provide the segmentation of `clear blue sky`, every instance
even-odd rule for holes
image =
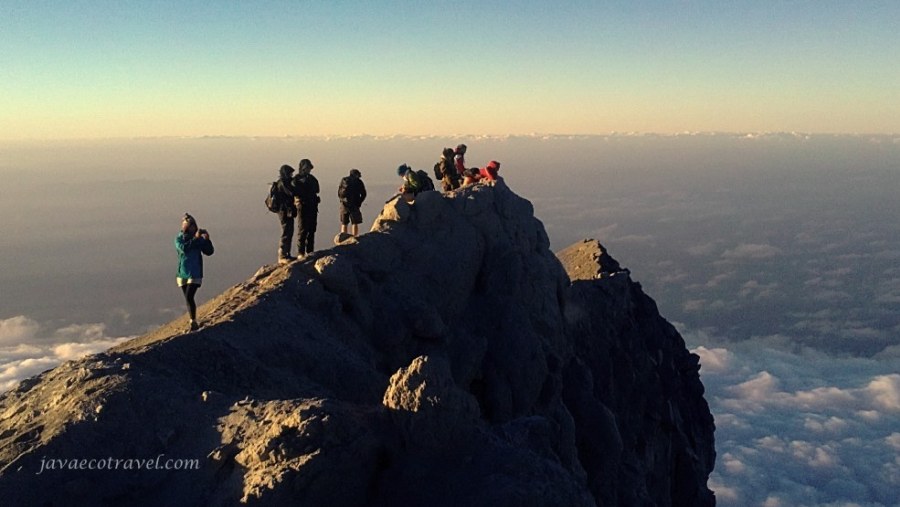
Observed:
[[[228,1],[1,1],[0,6],[0,138],[81,138],[131,136],[188,135],[454,134],[653,132],[704,131],[900,132],[900,1],[603,2],[599,1],[530,2]]]

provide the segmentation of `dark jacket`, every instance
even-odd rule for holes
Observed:
[[[282,194],[281,202],[283,203],[283,209],[278,214],[283,214],[288,217],[294,217],[297,213],[295,206],[293,205],[294,199],[294,187],[290,178],[281,178],[276,182],[278,191]]]
[[[301,216],[308,216],[317,214],[320,200],[319,196],[320,188],[318,180],[311,174],[293,176],[292,184],[293,182],[294,196],[299,200],[298,209]]]
[[[357,209],[361,207],[367,195],[365,186],[361,178],[353,176],[345,176],[341,181],[338,190],[338,196],[342,205],[346,208],[353,209]]]

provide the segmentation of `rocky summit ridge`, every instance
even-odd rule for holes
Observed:
[[[554,255],[545,231],[529,203],[503,184],[477,185],[446,194],[426,191],[411,205],[397,198],[386,205],[368,233],[286,266],[267,266],[199,309],[205,328],[188,334],[180,320],[100,354],[69,362],[24,382],[0,397],[0,497],[5,505],[147,505],[511,506],[714,505],[714,496],[705,484],[715,461],[713,420],[703,396],[698,360],[653,302],[596,240],[584,240]],[[91,459],[104,470],[46,466]],[[188,460],[196,470],[160,469],[160,461]],[[155,461],[151,469],[124,466],[130,458]]]

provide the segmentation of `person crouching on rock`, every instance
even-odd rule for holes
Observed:
[[[398,167],[397,174],[404,180],[398,191],[407,202],[413,201],[418,194],[424,191],[434,190],[433,183],[424,171],[416,171],[406,164],[403,164]]]
[[[175,246],[179,261],[178,272],[176,280],[183,293],[188,308],[190,320],[190,330],[195,331],[200,328],[196,315],[196,305],[194,297],[202,283],[203,273],[203,255],[211,255],[215,252],[209,234],[205,229],[199,229],[195,220],[190,214],[185,213],[182,222],[181,230],[175,238]]]
[[[298,172],[293,181],[295,200],[299,214],[298,231],[298,256],[304,256],[314,252],[315,234],[317,227],[317,220],[320,188],[318,180],[310,173],[314,166],[308,158],[300,161]]]
[[[473,167],[465,170],[465,176],[462,185],[467,186],[472,185],[478,182],[481,178],[480,171],[477,167]]]
[[[348,176],[342,178],[339,186],[338,193],[341,207],[340,211],[341,233],[345,235],[348,231],[348,224],[352,224],[351,234],[358,237],[359,229],[359,225],[362,221],[361,206],[366,198],[366,189],[364,183],[361,179],[361,172],[355,168],[350,171]]]
[[[480,174],[482,180],[486,182],[496,181],[500,178],[498,174],[500,167],[500,163],[492,160],[487,166],[481,169]]]

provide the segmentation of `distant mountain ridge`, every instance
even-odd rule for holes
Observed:
[[[385,206],[369,233],[289,266],[268,266],[200,308],[204,329],[187,335],[180,320],[104,353],[69,363],[26,381],[0,398],[0,496],[13,505],[530,505],[714,505],[714,496],[705,484],[714,464],[713,423],[698,375],[698,357],[688,352],[676,330],[659,315],[655,304],[596,241],[586,240],[553,255],[546,232],[530,204],[502,183],[469,187],[447,194],[422,193],[413,206],[396,199]],[[198,460],[199,470],[42,470],[51,459],[154,459]]]

